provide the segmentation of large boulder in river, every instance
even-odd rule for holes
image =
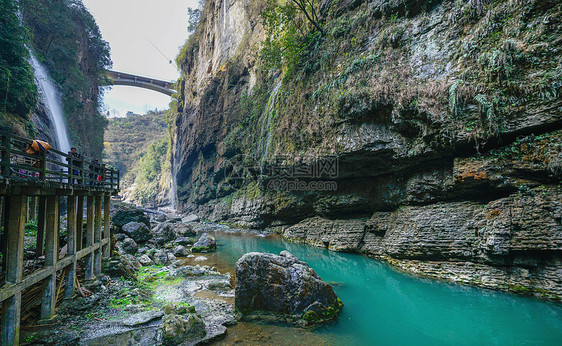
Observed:
[[[335,319],[343,305],[334,292],[332,287],[320,279],[312,268],[287,251],[282,251],[279,256],[273,254],[252,252],[244,255],[237,261],[236,266],[235,308],[246,317],[254,317],[258,316],[272,318],[302,325],[308,325]]]
[[[186,257],[188,254],[188,252],[184,245],[177,245],[173,250],[174,255],[177,256],[182,257]]]
[[[132,239],[136,242],[141,243],[145,242],[151,239],[152,235],[148,227],[143,223],[135,222],[131,222],[126,224],[122,228],[122,232],[128,235]]]
[[[195,253],[200,252],[211,252],[215,250],[216,250],[216,243],[215,238],[207,233],[203,233],[197,242],[193,244],[192,251],[193,252]]]
[[[150,227],[150,218],[140,209],[133,206],[127,205],[122,205],[115,209],[111,214],[111,222],[117,229],[119,232],[123,226],[131,222],[137,222],[145,224],[148,227]]]

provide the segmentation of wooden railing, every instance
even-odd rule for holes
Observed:
[[[20,340],[19,334],[23,306],[26,302],[26,294],[37,291],[41,294],[39,317],[44,320],[53,317],[58,297],[72,298],[78,280],[77,271],[79,265],[83,270],[85,280],[101,274],[102,259],[109,257],[111,251],[110,198],[119,191],[119,172],[94,161],[88,161],[53,149],[35,154],[27,153],[24,146],[32,141],[14,134],[9,128],[0,128],[0,252],[2,256],[0,275],[0,345],[18,345]],[[25,239],[36,243],[35,259],[44,258],[44,265],[25,274]],[[36,236],[24,234],[27,221],[31,221],[38,227]],[[61,222],[66,225],[66,237],[59,234]],[[66,221],[60,217],[66,213]],[[65,242],[65,251],[60,247]]]
[[[0,179],[23,183],[43,183],[53,185],[93,189],[99,189],[116,193],[119,189],[120,172],[112,168],[94,161],[87,161],[80,157],[76,157],[70,153],[64,153],[56,149],[52,148],[47,151],[40,151],[35,154],[26,153],[26,144],[31,144],[32,140],[14,134],[10,128],[2,127],[0,131]]]

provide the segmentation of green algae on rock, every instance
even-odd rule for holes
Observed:
[[[283,251],[278,255],[253,252],[243,255],[236,263],[235,309],[246,319],[257,319],[273,321],[283,321],[298,325],[308,326],[333,320],[337,318],[343,304],[337,297],[330,285],[321,280],[312,268],[287,251]]]

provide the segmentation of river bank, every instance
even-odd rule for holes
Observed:
[[[161,342],[153,337],[162,324],[161,319],[120,330],[123,319],[140,311],[163,311],[166,305],[175,305],[176,309],[193,307],[205,322],[213,319],[227,326],[219,339],[213,339],[213,343],[227,345],[240,343],[281,345],[294,344],[324,345],[347,344],[352,345],[414,343],[418,344],[471,343],[487,343],[493,340],[499,344],[522,343],[551,344],[562,338],[562,306],[558,303],[547,302],[528,297],[416,277],[397,270],[385,263],[357,254],[341,253],[289,242],[275,234],[265,234],[207,222],[188,221],[196,234],[209,233],[217,239],[217,251],[180,257],[165,265],[149,265],[139,268],[137,283],[116,278],[101,278],[98,292],[92,284],[85,286],[100,297],[86,309],[74,312],[65,317],[61,314],[60,330],[73,331],[80,339],[79,343],[91,345],[104,344],[125,336],[136,343]],[[331,284],[345,305],[337,322],[315,329],[293,328],[289,326],[242,322],[217,318],[233,312],[234,263],[245,253],[254,251],[276,253],[286,249],[309,264],[322,279]],[[147,285],[153,293],[149,304],[146,297]],[[198,271],[202,276],[177,274]],[[144,249],[135,258],[141,257],[151,251]],[[88,305],[92,299],[76,298]],[[105,286],[109,294],[97,293]]]

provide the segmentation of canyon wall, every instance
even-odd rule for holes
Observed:
[[[37,0],[20,0],[19,4],[24,24],[29,32],[30,45],[35,54],[48,70],[51,78],[59,88],[71,145],[76,146],[80,153],[91,159],[101,159],[103,148],[103,134],[107,121],[99,109],[100,85],[105,84],[105,68],[111,67],[108,43],[102,39],[100,31],[94,19],[84,6],[80,0],[59,0],[55,1]],[[39,136],[55,143],[50,122],[43,105],[39,104],[32,119]]]
[[[513,0],[509,1],[325,0],[316,5],[323,34],[309,25],[296,31],[297,52],[272,68],[264,51],[271,39],[271,27],[262,21],[269,5],[260,1],[207,0],[199,26],[177,58],[182,70],[175,125],[173,162],[178,209],[197,213],[205,219],[274,230],[290,240],[340,251],[361,252],[387,261],[405,270],[426,276],[512,291],[556,300],[562,298],[562,212],[560,180],[562,173],[561,27],[562,5],[556,1]]]

